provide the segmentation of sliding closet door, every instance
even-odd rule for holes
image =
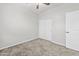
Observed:
[[[79,11],[73,11],[75,12],[70,12],[66,14],[66,47],[69,48],[76,50],[78,50],[79,52]]]

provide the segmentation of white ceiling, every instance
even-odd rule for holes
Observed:
[[[42,3],[39,3],[39,9],[36,9],[37,3],[26,3],[23,5],[27,7],[37,14],[41,13],[47,10],[48,9],[50,9],[52,5],[52,8],[54,8],[61,5],[61,3],[51,3],[50,5],[46,5]]]

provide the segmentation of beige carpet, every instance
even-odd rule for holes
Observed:
[[[0,51],[0,56],[78,56],[79,54],[79,52],[77,51],[72,50],[59,45],[53,43],[46,40],[40,39],[37,39],[30,41],[19,45],[8,48],[4,49]]]

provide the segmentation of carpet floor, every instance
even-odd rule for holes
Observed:
[[[74,50],[69,49],[62,46],[58,45],[46,40],[42,39],[36,39],[28,42],[24,42],[26,43],[21,44],[11,47],[1,50],[0,51],[0,56],[79,56],[79,52]]]

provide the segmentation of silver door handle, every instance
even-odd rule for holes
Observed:
[[[70,32],[65,32],[68,33]]]

